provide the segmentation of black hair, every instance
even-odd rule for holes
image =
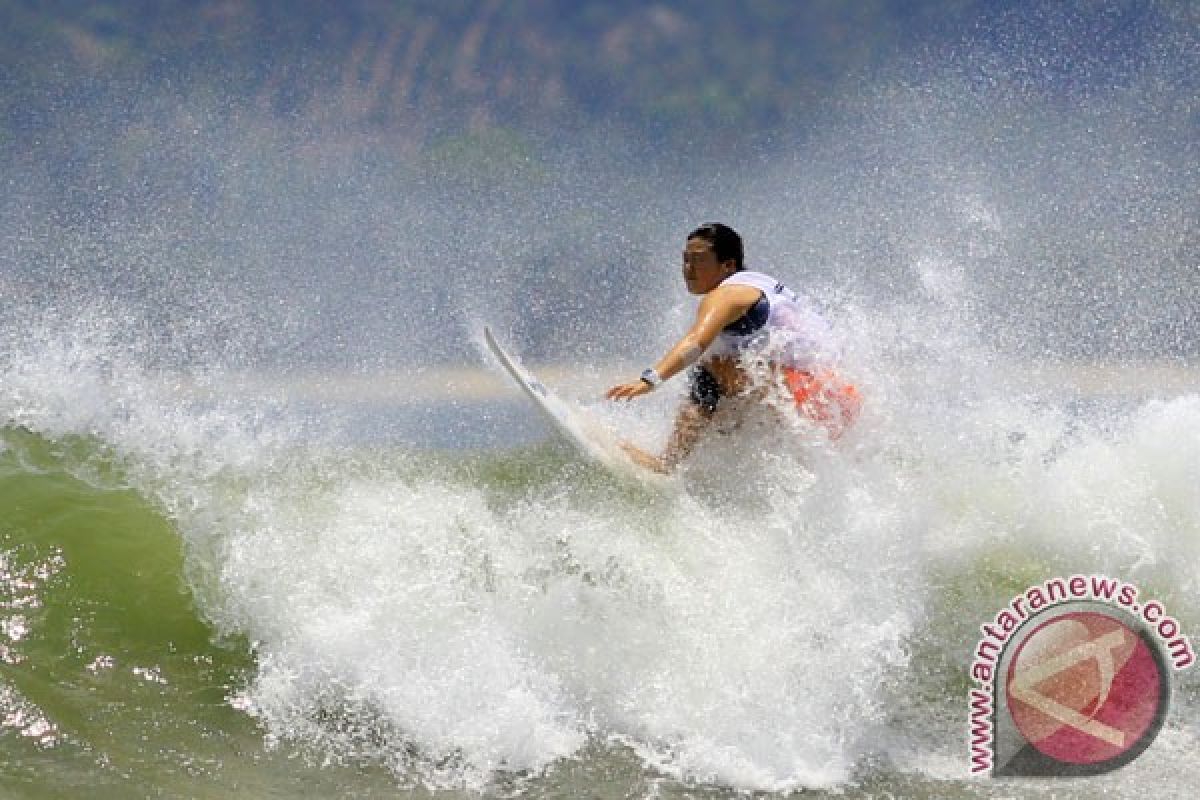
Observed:
[[[742,238],[735,230],[721,223],[707,223],[700,226],[687,235],[687,240],[700,239],[709,243],[719,263],[732,259],[735,263],[736,271],[744,270],[743,264],[744,254]]]

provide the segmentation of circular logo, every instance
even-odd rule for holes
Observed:
[[[1086,610],[1058,614],[1037,626],[1020,644],[1008,666],[1005,687],[1008,710],[1016,729],[1030,746],[1057,763],[1091,772],[1101,772],[1121,766],[1137,756],[1154,740],[1165,716],[1168,693],[1168,675],[1160,650],[1142,629],[1105,610]]]

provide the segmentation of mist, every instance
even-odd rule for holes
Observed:
[[[153,362],[281,370],[321,365],[366,371],[475,361],[468,332],[481,322],[502,328],[534,359],[643,360],[668,341],[691,307],[678,278],[678,252],[686,232],[701,221],[723,220],[744,233],[749,265],[778,275],[830,304],[924,315],[932,333],[952,321],[984,346],[1021,359],[1154,359],[1200,355],[1194,332],[1200,311],[1196,112],[1197,32],[1187,7],[1075,9],[1040,4],[976,17],[962,30],[933,32],[833,80],[802,117],[769,130],[713,128],[698,116],[696,135],[610,116],[537,116],[471,124],[452,108],[374,126],[337,113],[343,95],[311,93],[305,107],[327,113],[289,113],[241,91],[234,75],[222,92],[162,80],[153,86],[91,81],[38,101],[42,116],[24,119],[3,145],[0,173],[8,189],[0,200],[0,281],[10,325],[21,326],[38,310],[91,307],[119,316]]]

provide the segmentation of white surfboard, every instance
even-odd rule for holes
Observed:
[[[571,406],[552,392],[499,345],[489,328],[484,327],[484,336],[486,344],[499,363],[554,426],[588,460],[601,466],[617,477],[657,488],[664,488],[669,482],[669,478],[635,463],[621,448],[616,438],[608,429],[579,409]]]

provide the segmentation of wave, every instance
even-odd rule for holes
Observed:
[[[129,752],[130,731],[149,721],[168,740],[204,752],[190,727],[335,764],[373,763],[406,785],[482,788],[512,776],[549,774],[596,751],[629,753],[653,776],[744,789],[832,788],[877,779],[881,769],[941,781],[956,778],[965,663],[981,624],[1025,586],[1064,572],[1105,572],[1155,591],[1189,631],[1200,621],[1195,563],[1200,553],[1200,396],[1146,402],[1093,419],[987,392],[964,405],[914,378],[893,381],[840,449],[784,446],[772,430],[753,426],[699,450],[676,497],[645,496],[614,485],[552,446],[497,453],[423,453],[401,446],[363,449],[307,440],[285,408],[265,410],[230,396],[186,403],[92,318],[85,335],[47,336],[9,354],[1,396],[0,504],[13,510],[4,537],[6,710],[28,740]],[[1171,754],[1194,743],[1197,680],[1186,673],[1180,680],[1180,721],[1142,761],[1163,771]],[[101,709],[124,708],[123,739],[105,733]],[[156,764],[153,747],[135,748],[131,762]],[[167,710],[146,716],[147,697]]]

